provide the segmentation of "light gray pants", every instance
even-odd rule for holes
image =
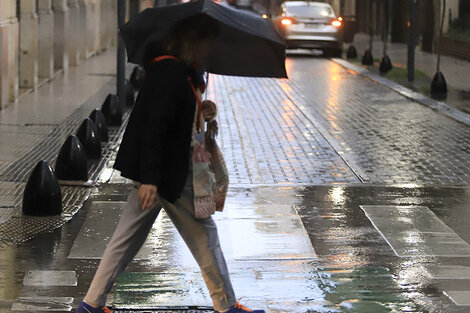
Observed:
[[[211,296],[215,310],[224,311],[237,302],[232,288],[226,263],[220,245],[216,225],[211,217],[204,219],[195,219],[194,212],[192,182],[192,176],[189,175],[187,184],[180,198],[173,204],[158,196],[157,205],[152,209],[141,211],[138,193],[138,186],[134,187],[129,195],[126,206],[109,244],[106,249],[84,301],[96,305],[105,306],[107,295],[111,290],[116,279],[138,252],[145,241],[162,207],[163,207],[189,248],[201,269],[202,274]]]

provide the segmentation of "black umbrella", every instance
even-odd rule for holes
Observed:
[[[198,15],[205,15],[219,22],[220,31],[215,43],[203,66],[204,70],[212,73],[226,75],[260,77],[274,77],[283,78],[287,77],[285,66],[285,43],[276,31],[271,22],[253,14],[216,3],[211,0],[200,0],[183,4],[157,8],[149,8],[140,13],[123,26],[120,30],[125,43],[129,62],[142,64],[145,49],[150,42],[159,42],[176,23],[190,17]]]

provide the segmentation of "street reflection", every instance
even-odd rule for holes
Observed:
[[[268,309],[272,312],[378,312],[423,311],[429,307],[444,313],[449,305],[439,286],[422,268],[449,262],[462,268],[470,267],[469,258],[397,257],[383,236],[376,230],[360,206],[399,205],[401,213],[392,221],[405,227],[431,223],[422,219],[412,205],[427,207],[464,240],[470,241],[467,222],[469,201],[467,188],[440,188],[430,187],[408,188],[364,186],[249,187],[232,186],[229,191],[226,210],[214,216],[237,296],[249,295],[249,306]],[[147,307],[158,305],[211,305],[211,301],[198,267],[186,246],[168,218],[162,210],[146,243],[154,248],[149,259],[135,261],[120,278],[113,292],[114,304],[119,307]],[[82,224],[74,220],[60,230],[37,238],[17,248],[2,248],[0,255],[0,297],[9,302],[7,308],[19,297],[34,297],[39,289],[41,295],[71,297],[70,289],[25,288],[21,282],[27,270],[76,270],[79,280],[76,293],[84,294],[97,265],[95,261],[66,259],[73,241]],[[413,249],[425,253],[429,238],[411,229],[394,235],[407,241]],[[456,288],[464,288],[467,280],[456,283],[452,282]]]
[[[332,201],[334,206],[343,206],[346,200],[343,187],[333,187],[330,192],[331,201]]]
[[[423,218],[413,205],[430,208],[443,222],[460,236],[468,239],[470,232],[463,228],[465,218],[468,214],[468,199],[463,188],[405,187],[406,188],[370,186],[354,187],[323,186],[319,187],[306,187],[299,190],[302,201],[298,209],[316,252],[319,256],[324,267],[319,266],[319,274],[326,288],[326,299],[340,311],[371,312],[405,311],[420,312],[431,308],[437,312],[448,311],[448,301],[435,281],[431,280],[422,268],[431,264],[450,263],[468,267],[470,264],[467,258],[452,258],[424,257],[435,244],[433,240],[440,240],[440,235],[424,234],[412,229],[432,225],[432,221]],[[393,234],[394,238],[401,239],[413,249],[414,257],[397,257],[384,237],[378,232],[360,209],[359,205],[385,206],[399,204],[403,214],[390,219],[390,227],[400,225],[402,230],[412,226],[409,230]],[[454,288],[465,288],[469,280],[452,281]],[[388,227],[386,211],[384,211],[384,227]],[[447,242],[450,246],[457,243]]]

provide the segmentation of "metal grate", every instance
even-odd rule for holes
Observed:
[[[17,147],[28,147],[17,161],[0,163],[0,245],[8,245],[21,243],[31,239],[41,233],[47,232],[60,227],[72,218],[75,213],[81,208],[92,192],[92,188],[77,186],[61,186],[63,211],[60,216],[40,217],[23,216],[21,210],[24,187],[33,168],[39,160],[45,159],[54,167],[58,152],[66,137],[70,134],[75,132],[84,118],[88,117],[90,112],[97,107],[100,101],[109,91],[111,85],[109,83],[100,90],[62,122],[54,127],[37,125],[25,126],[29,129],[22,130],[26,137],[22,136],[29,142],[18,142]],[[109,127],[109,142],[103,145],[102,156],[97,162],[90,162],[89,176],[92,181],[97,181],[101,171],[107,166],[109,161],[115,158],[120,140],[123,135],[130,113],[126,112],[123,117],[123,124],[119,127]],[[29,140],[32,134],[43,137],[33,141]],[[20,127],[1,125],[8,133],[8,127]],[[42,130],[39,132],[33,131],[36,129]],[[17,132],[18,128],[11,130]]]
[[[92,190],[90,188],[78,187],[67,187],[62,187],[63,201],[63,211],[61,215],[44,217],[37,217],[23,216],[21,211],[22,197],[18,198],[16,203],[7,210],[0,209],[2,213],[3,221],[0,225],[0,243],[8,245],[21,243],[31,239],[41,233],[47,232],[60,227],[72,218],[75,213],[79,210],[90,195]],[[22,195],[25,184],[21,183],[18,188],[12,189],[12,193],[19,193]]]
[[[103,100],[112,88],[114,80],[109,80],[111,81],[91,97],[70,115],[54,127],[47,129],[47,133],[43,134],[42,139],[33,141],[30,139],[31,135],[24,138],[29,142],[20,142],[18,146],[29,147],[27,152],[22,154],[19,159],[3,169],[0,174],[0,181],[26,182],[31,171],[38,161],[43,160],[47,160],[53,167],[59,150],[68,135],[75,133],[78,128],[84,119],[87,118],[93,109],[100,107]],[[123,125],[119,128],[110,128],[110,141],[115,140],[123,130]],[[35,124],[28,127],[39,127],[39,124]],[[124,120],[126,120],[129,113],[124,114]],[[109,144],[107,144],[104,150],[105,151]],[[53,124],[46,126],[54,126]]]

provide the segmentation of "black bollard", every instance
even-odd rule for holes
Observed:
[[[33,170],[28,180],[24,191],[22,208],[23,214],[34,216],[45,216],[58,215],[62,213],[62,196],[59,184],[57,178],[52,169],[46,161],[42,159]]]
[[[125,87],[126,99],[125,103],[128,108],[132,107],[134,105],[135,99],[134,89],[132,87],[130,82],[126,78],[125,83]]]
[[[373,61],[374,62],[372,53],[370,49],[369,49],[365,51],[362,58],[362,64],[365,65],[373,65]]]
[[[95,124],[98,132],[99,138],[101,142],[108,142],[109,139],[108,134],[108,129],[106,119],[103,113],[98,109],[94,109],[96,110],[93,110],[89,117]]]
[[[86,154],[85,150],[77,136],[73,135],[70,135],[65,142],[61,148],[59,152],[58,157],[56,161],[55,171],[56,175],[59,180],[78,181],[88,181],[88,163]]]
[[[136,66],[133,70],[130,77],[130,81],[132,88],[136,91],[140,90],[143,85],[145,77],[145,70],[140,66]]]
[[[379,67],[380,73],[384,74],[390,71],[393,67],[392,63],[388,55],[384,55],[386,56],[383,56]]]
[[[347,59],[357,59],[357,51],[354,45],[350,45],[347,51]]]
[[[98,136],[98,132],[94,123],[90,118],[86,118],[82,123],[77,132],[77,136],[82,144],[85,150],[88,159],[99,159],[101,156],[101,144]]]
[[[443,74],[439,71],[438,70],[433,78],[431,85],[431,94],[433,98],[440,99],[445,99],[447,96],[447,84]]]
[[[122,123],[122,119],[123,111],[120,103],[116,95],[110,94],[109,94],[106,99],[102,106],[101,110],[105,117],[107,122],[107,125],[112,126],[120,126]]]

